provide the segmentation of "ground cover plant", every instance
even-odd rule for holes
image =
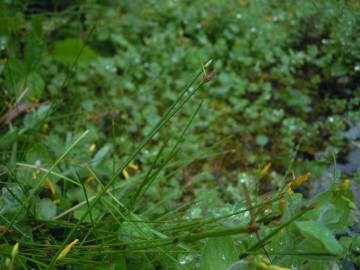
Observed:
[[[356,1],[156,1],[70,1],[6,0],[0,4],[0,269],[269,269],[358,269],[360,265],[359,207],[360,159],[359,149],[360,127],[360,3]]]

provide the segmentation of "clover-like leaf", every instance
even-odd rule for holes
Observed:
[[[202,256],[200,261],[201,269],[212,270],[224,270],[228,268],[232,263],[236,261],[238,256],[233,240],[230,236],[225,237],[221,237],[213,238],[209,239],[204,248]]]
[[[328,228],[321,224],[317,222],[313,221],[299,221],[295,223],[295,224],[300,231],[303,236],[308,240],[318,246],[321,246],[324,250],[324,252],[329,252],[336,255],[341,255],[344,251],[341,245],[336,239],[334,235]]]

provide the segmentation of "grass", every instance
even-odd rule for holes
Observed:
[[[259,1],[195,2],[189,7],[183,3],[149,1],[138,6],[129,1],[99,4],[91,1],[85,5],[49,2],[47,7],[38,6],[37,1],[15,2],[0,4],[0,40],[6,49],[0,49],[1,116],[16,115],[9,123],[0,118],[0,186],[0,269],[7,269],[241,269],[346,269],[346,264],[359,265],[359,239],[355,225],[357,211],[351,185],[355,185],[357,175],[344,175],[339,169],[339,156],[346,155],[344,134],[348,124],[358,120],[356,75],[352,67],[357,65],[357,45],[356,26],[359,4],[321,1],[317,4],[288,2],[274,7]],[[311,199],[306,189],[314,189],[316,179],[332,164],[332,182]],[[13,108],[25,102],[30,109],[19,113]],[[319,160],[315,158],[317,151],[329,153]],[[336,92],[341,88],[351,89],[351,94]],[[200,59],[215,58],[203,64]],[[316,233],[310,228],[316,224]]]
[[[51,223],[41,225],[32,230],[32,234],[44,226],[63,228],[68,228],[68,232],[64,236],[62,243],[55,245],[46,244],[34,247],[37,252],[46,251],[52,255],[50,259],[29,260],[38,267],[46,269],[53,269],[58,265],[87,265],[95,262],[84,259],[79,259],[83,253],[88,257],[94,256],[101,250],[102,256],[143,252],[156,252],[177,264],[177,259],[168,251],[179,248],[187,252],[192,252],[187,244],[199,241],[203,239],[243,234],[250,234],[258,230],[257,225],[243,225],[225,229],[207,229],[199,233],[188,233],[195,230],[203,230],[204,226],[235,215],[251,210],[247,209],[206,221],[201,219],[195,222],[189,222],[184,224],[176,222],[163,232],[156,230],[151,226],[152,222],[148,223],[132,211],[136,206],[136,202],[149,187],[159,174],[167,166],[169,162],[181,148],[181,144],[186,138],[186,134],[201,107],[201,103],[194,111],[178,139],[167,155],[163,154],[166,144],[160,149],[153,165],[149,169],[144,178],[138,183],[130,197],[128,207],[120,202],[113,194],[118,188],[115,183],[119,176],[144,148],[149,141],[171,120],[172,116],[179,112],[195,93],[200,90],[209,79],[201,76],[205,70],[201,70],[184,89],[178,98],[140,144],[128,157],[116,171],[106,185],[103,185],[101,180],[91,168],[91,164],[85,165],[98,183],[100,187],[96,195],[89,197],[84,183],[53,171],[59,164],[71,151],[75,150],[80,141],[86,137],[88,130],[81,134],[48,169],[28,164],[20,163],[16,165],[36,170],[40,170],[44,172],[37,184],[30,192],[28,196],[23,200],[18,199],[21,205],[7,224],[8,229],[14,229],[22,234],[26,238],[30,237],[15,226],[17,219],[24,209],[29,209],[29,204],[50,175],[54,175],[70,183],[81,187],[84,194],[85,200],[61,214],[55,217]],[[109,212],[115,222],[120,226],[125,223],[138,234],[138,240],[127,242],[113,243],[113,236],[102,238],[95,235],[107,234],[111,232],[98,229],[102,224],[103,214],[95,220],[91,211],[99,204]],[[86,206],[86,209],[76,223],[69,223],[65,224],[56,220],[65,216],[81,206]],[[279,231],[304,214],[305,210],[281,226],[256,245],[250,248],[247,252],[253,251],[262,246]],[[76,245],[69,243],[78,237],[79,229],[83,237],[76,248],[76,260],[69,258],[64,250],[67,246],[68,252]],[[27,246],[28,250],[22,251],[18,258],[19,262],[23,262],[22,256],[26,255],[32,245],[30,242],[24,243],[20,242],[21,247]],[[90,215],[90,226],[84,227],[80,224]],[[188,91],[200,78],[200,82],[193,91]],[[264,203],[252,208],[264,207]],[[168,221],[161,221],[160,224],[168,224]],[[146,268],[153,264],[150,260]],[[163,163],[157,164],[161,158]],[[30,210],[29,215],[35,216]],[[44,260],[50,262],[46,263],[40,262]],[[0,235],[3,239],[4,232]]]

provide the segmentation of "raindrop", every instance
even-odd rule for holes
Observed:
[[[360,71],[360,65],[356,65],[355,67],[354,65],[354,70],[356,71]]]
[[[236,18],[240,20],[241,18],[242,20],[242,14],[238,13],[237,15],[236,13]]]
[[[256,27],[251,27],[250,31],[253,33],[255,33],[257,31]]]

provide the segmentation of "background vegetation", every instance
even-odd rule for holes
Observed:
[[[314,269],[356,269],[360,263],[360,243],[357,208],[353,193],[359,191],[360,85],[360,3],[356,1],[212,1],[69,1],[8,0],[0,2],[0,186],[0,261],[2,269]],[[74,239],[80,240],[63,259],[60,253]],[[215,68],[217,75],[208,83],[203,77]],[[206,67],[209,58],[215,60]]]

